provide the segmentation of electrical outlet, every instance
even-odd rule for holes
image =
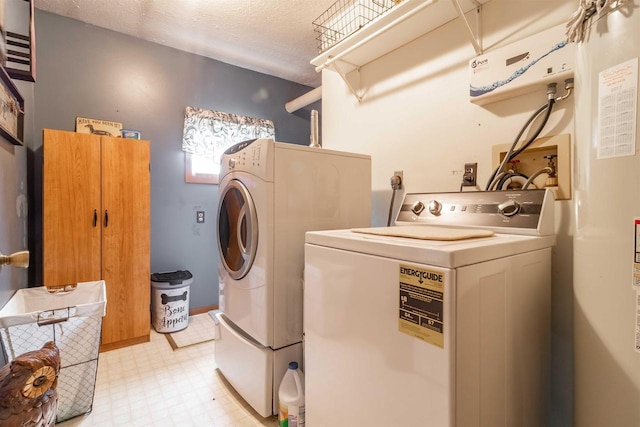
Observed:
[[[196,222],[199,223],[204,223],[205,221],[205,212],[203,211],[197,211],[196,214]]]
[[[404,188],[403,173],[403,171],[395,171],[392,178],[391,179],[391,185],[392,189],[398,189],[400,190]],[[400,178],[398,183],[396,177]]]
[[[465,163],[462,181],[462,186],[477,186],[477,163]]]

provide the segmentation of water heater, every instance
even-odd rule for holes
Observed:
[[[611,12],[587,27],[585,41],[577,44],[577,58],[575,102],[575,230],[573,234],[573,366],[573,425],[582,427],[619,426],[640,426],[640,286],[634,285],[634,267],[640,234],[636,230],[636,222],[640,217],[640,153],[637,126],[640,122],[638,65],[640,54],[640,13],[628,13],[624,7]]]
[[[545,87],[547,83],[556,82],[562,85],[565,79],[573,77],[575,61],[575,48],[573,43],[566,43],[565,26],[561,25],[549,29],[514,43],[479,56],[469,62],[470,82],[470,101],[482,105],[513,97]]]

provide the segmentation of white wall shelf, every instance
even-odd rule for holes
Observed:
[[[323,52],[311,60],[311,64],[316,66],[316,71],[320,72],[324,69],[330,69],[339,73],[355,97],[361,102],[362,97],[346,78],[347,74],[362,67],[388,53],[406,44],[456,18],[460,17],[469,34],[472,43],[477,54],[482,54],[480,17],[482,5],[491,0],[403,0],[402,2],[332,47]],[[465,16],[466,13],[475,9],[478,31],[475,35]]]

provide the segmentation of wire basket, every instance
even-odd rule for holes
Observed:
[[[326,11],[313,21],[314,31],[316,35],[317,48],[319,53],[325,51],[389,10],[402,0],[338,0],[326,10]]]
[[[0,345],[9,362],[24,353],[39,349],[48,341],[53,341],[60,350],[61,364],[57,387],[58,403],[56,419],[57,423],[92,411],[97,370],[101,328],[106,302],[106,293],[104,281],[80,283],[71,293],[51,294],[42,287],[18,290],[0,312]]]

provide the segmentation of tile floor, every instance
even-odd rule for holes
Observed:
[[[178,349],[174,351],[163,334],[159,334],[152,330],[150,342],[99,354],[97,378],[92,412],[55,425],[62,427],[92,426],[101,427],[141,426],[166,427],[181,426],[215,427],[278,426],[277,417],[263,418],[258,414],[237,394],[216,369],[214,357],[215,340]]]

